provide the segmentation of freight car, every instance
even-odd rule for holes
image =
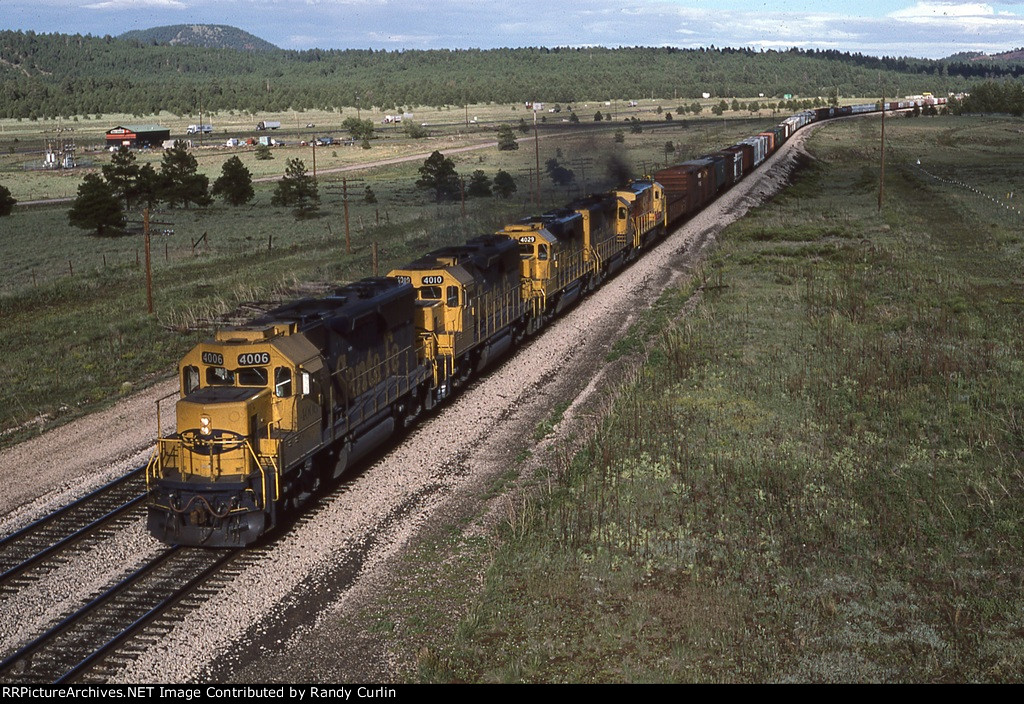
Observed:
[[[279,525],[284,515],[301,507],[322,485],[340,477],[347,467],[457,391],[464,383],[637,256],[663,235],[757,168],[801,127],[823,119],[876,111],[875,104],[802,112],[763,132],[717,152],[659,170],[651,178],[633,181],[608,193],[587,196],[544,214],[507,225],[501,232],[474,238],[462,245],[438,249],[380,278],[366,279],[338,289],[324,298],[301,300],[270,311],[243,326],[221,330],[186,354],[177,367],[180,389],[174,434],[159,439],[147,469],[149,533],[168,543],[208,546],[249,545]],[[926,98],[886,103],[886,109],[906,109],[942,101]]]

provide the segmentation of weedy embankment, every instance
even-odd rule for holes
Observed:
[[[848,121],[820,129],[809,144],[815,160],[784,193],[727,230],[699,282],[708,283],[696,312],[671,320],[687,299],[687,290],[668,292],[650,315],[663,319],[644,369],[627,383],[581,453],[565,455],[499,532],[483,594],[460,626],[455,640],[422,652],[419,677],[428,680],[519,681],[1019,681],[1024,670],[1024,565],[1021,496],[1024,491],[1024,286],[1020,219],[972,191],[922,175],[915,162],[1003,199],[1024,184],[1024,144],[1007,136],[1020,131],[1019,119],[938,118],[889,121],[885,206],[877,213],[877,121]]]

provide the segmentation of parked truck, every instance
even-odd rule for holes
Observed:
[[[281,127],[281,121],[262,121],[257,124],[256,129],[260,131],[267,130],[275,130]]]

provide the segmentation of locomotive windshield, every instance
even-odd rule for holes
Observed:
[[[218,386],[249,386],[262,387],[268,384],[268,373],[266,368],[260,367],[244,367],[234,371],[223,367],[207,367],[206,374],[207,385]]]
[[[538,260],[545,261],[548,259],[548,244],[519,243],[521,259],[530,259],[536,254]]]

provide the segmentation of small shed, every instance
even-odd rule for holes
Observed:
[[[109,147],[119,147],[123,145],[133,148],[158,147],[166,140],[170,139],[170,129],[157,125],[121,125],[106,131],[106,142]]]

